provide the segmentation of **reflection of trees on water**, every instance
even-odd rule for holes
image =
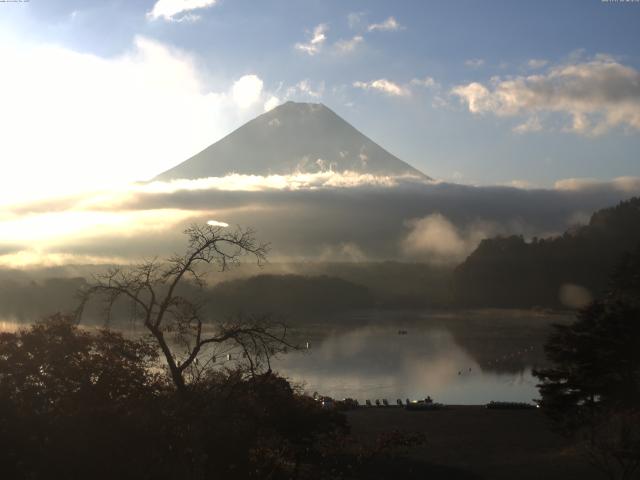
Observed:
[[[574,319],[572,314],[545,314],[532,311],[506,310],[489,310],[485,311],[456,312],[436,314],[427,320],[429,324],[444,327],[450,332],[457,345],[472,357],[483,371],[501,374],[512,374],[521,373],[546,363],[546,357],[543,347],[553,323],[565,323]]]
[[[309,340],[312,346],[309,352],[287,356],[280,359],[277,365],[281,372],[292,378],[306,381],[307,386],[330,390],[336,395],[389,398],[427,394],[446,395],[454,400],[469,404],[494,395],[500,400],[501,395],[518,396],[518,400],[530,401],[535,395],[535,382],[530,375],[531,367],[542,364],[544,352],[542,348],[549,324],[557,318],[505,318],[474,314],[470,316],[457,313],[421,318],[421,312],[388,312],[386,319],[377,311],[366,325],[366,314],[336,319],[323,325],[302,327],[297,331],[301,341]],[[406,334],[397,333],[406,330]]]
[[[418,312],[406,311],[396,312],[374,311],[329,318],[323,327],[297,327],[297,334],[302,342],[309,340],[316,348],[328,339],[332,339],[332,355],[341,349],[346,351],[346,357],[336,359],[367,371],[373,364],[396,369],[401,367],[401,348],[417,357],[421,353],[427,363],[433,355],[446,347],[451,351],[455,350],[470,357],[470,365],[459,365],[462,374],[470,367],[497,374],[513,374],[520,373],[545,364],[546,358],[543,347],[550,330],[550,324],[572,321],[573,315],[553,315],[519,311],[437,312]],[[366,337],[369,354],[361,352]],[[406,331],[407,335],[397,335],[400,330]],[[331,358],[322,358],[326,362],[331,362]]]

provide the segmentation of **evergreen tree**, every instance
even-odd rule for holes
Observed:
[[[613,275],[609,290],[602,298],[593,302],[578,313],[577,321],[570,325],[557,325],[546,346],[546,353],[552,365],[548,368],[534,373],[540,380],[541,405],[560,431],[581,440],[593,464],[605,471],[611,478],[632,479],[640,466],[640,248],[635,253],[626,255]]]

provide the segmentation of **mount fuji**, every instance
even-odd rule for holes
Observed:
[[[199,153],[154,178],[159,181],[213,177],[223,177],[230,174],[255,175],[283,175],[329,171],[341,173],[346,171],[379,176],[412,176],[428,181],[428,176],[393,155],[367,137],[323,104],[287,102],[250,121]]]

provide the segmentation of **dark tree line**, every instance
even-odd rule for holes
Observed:
[[[562,306],[559,293],[562,286],[568,284],[578,285],[586,288],[595,296],[601,295],[606,289],[608,276],[622,255],[633,250],[640,242],[640,198],[633,198],[614,207],[601,210],[593,214],[588,225],[572,229],[558,237],[543,239],[535,238],[528,243],[522,236],[501,237],[484,240],[478,247],[456,270],[454,276],[455,302],[465,305],[506,307]]]

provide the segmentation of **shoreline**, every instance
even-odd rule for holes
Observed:
[[[570,441],[553,432],[544,413],[538,409],[488,409],[481,405],[449,405],[442,409],[422,411],[409,411],[403,408],[380,407],[360,408],[345,412],[354,436],[365,442],[374,442],[378,435],[391,431],[424,433],[426,444],[409,448],[396,462],[394,470],[408,478],[453,479],[478,479],[483,478],[495,480],[528,479],[563,480],[568,478],[595,479],[601,478],[600,473],[589,465],[586,460]]]

